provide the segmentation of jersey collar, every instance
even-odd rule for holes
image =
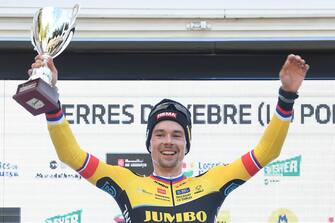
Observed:
[[[154,173],[150,176],[150,177],[161,182],[169,184],[172,183],[177,183],[187,178],[186,177],[182,172],[180,175],[173,177],[167,177],[159,176]]]

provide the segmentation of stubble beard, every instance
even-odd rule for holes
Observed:
[[[173,160],[164,160],[164,159],[160,157],[158,160],[158,163],[160,167],[165,168],[176,168],[178,165],[179,158],[177,157]]]

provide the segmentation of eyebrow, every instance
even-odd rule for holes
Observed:
[[[156,129],[156,131],[155,129],[153,133],[162,133],[166,131],[163,129]],[[178,133],[182,134],[184,132],[181,130],[174,130],[173,133]]]

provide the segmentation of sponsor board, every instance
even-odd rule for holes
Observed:
[[[45,180],[49,179],[54,180],[80,180],[82,177],[77,173],[73,170],[66,166],[66,165],[59,161],[54,160],[50,160],[48,164],[48,168],[44,168],[48,170],[36,172],[34,176],[36,178],[34,179]]]
[[[265,185],[269,185],[271,183],[277,183],[284,177],[298,177],[300,176],[301,168],[301,164],[302,156],[300,155],[284,160],[277,160],[271,163],[264,167],[264,178],[265,176],[264,183]]]
[[[146,118],[153,104],[165,97],[173,98],[187,105],[193,115],[192,144],[191,153],[187,156],[192,158],[191,162],[186,161],[182,171],[188,176],[196,176],[217,165],[226,165],[226,160],[234,160],[255,145],[262,134],[264,127],[273,114],[277,91],[278,83],[274,81],[205,81],[176,83],[172,82],[133,82],[103,81],[96,82],[72,81],[60,81],[58,85],[62,95],[62,103],[73,131],[83,149],[100,157],[110,152],[115,153],[120,151],[125,154],[131,154],[139,151],[146,152],[145,139]],[[226,199],[223,205],[227,205],[234,221],[243,223],[248,222],[263,222],[267,220],[271,211],[281,206],[294,207],[294,213],[301,219],[308,219],[306,210],[318,210],[313,213],[315,219],[332,222],[334,215],[328,211],[334,209],[334,198],[329,196],[334,191],[329,186],[334,172],[324,170],[334,170],[334,140],[333,133],[335,129],[334,81],[306,81],[295,106],[295,117],[291,126],[278,163],[274,164],[267,172],[258,173],[252,180],[232,194],[231,200]],[[10,170],[20,177],[7,176],[0,178],[4,184],[3,190],[8,202],[22,202],[22,207],[37,209],[42,205],[29,197],[29,191],[37,191],[40,197],[56,207],[65,205],[74,211],[78,205],[75,200],[54,199],[45,184],[36,183],[35,177],[39,172],[49,178],[59,179],[61,176],[50,174],[74,174],[73,170],[62,169],[61,163],[51,161],[55,155],[45,125],[45,117],[32,117],[11,101],[12,90],[17,88],[18,81],[8,85],[6,80],[6,109],[0,108],[0,110],[6,112],[6,119],[1,119],[3,126],[0,146],[6,159],[0,158],[1,162],[7,162],[18,168]],[[72,182],[64,181],[59,188],[60,194],[72,187],[74,196],[86,196],[91,202],[87,206],[92,208],[88,214],[85,210],[85,220],[93,223],[97,215],[106,215],[119,212],[117,205],[111,201],[111,195],[101,202],[101,212],[94,210],[100,198],[107,196],[98,189],[96,193],[87,182]],[[45,217],[32,212],[25,212],[29,222],[41,222]],[[103,189],[113,196],[115,190],[107,184],[103,184]],[[121,166],[132,165],[123,158],[114,163]],[[296,181],[300,187],[281,187]],[[293,158],[301,154],[300,167]],[[280,194],[282,199],[276,199],[273,193],[273,189]],[[266,190],[258,186],[268,180]],[[163,189],[152,193],[164,195],[164,187],[159,187]],[[246,203],[246,196],[253,203],[252,207]],[[144,170],[143,163],[137,162],[138,168]],[[41,161],[43,166],[41,170],[35,168]],[[202,189],[199,185],[194,192],[201,193]],[[25,155],[18,156],[22,151],[30,151]],[[276,185],[270,183],[279,181],[283,183]],[[28,193],[19,193],[23,188]],[[109,220],[113,222],[113,216],[108,216]],[[145,188],[139,188],[146,194]],[[26,174],[30,179],[24,180]],[[269,203],[269,198],[275,198]],[[282,216],[281,221],[286,220]]]
[[[285,208],[281,208],[276,210],[269,216],[268,223],[298,223],[298,219],[296,215],[291,211]]]
[[[0,222],[7,223],[21,223],[21,208],[19,207],[0,207]]]
[[[206,172],[212,168],[221,165],[228,165],[227,163],[220,161],[201,161],[197,162],[195,161],[185,162],[184,160],[183,164],[182,169],[184,175],[188,177],[197,176],[202,174]]]
[[[247,103],[233,103],[225,104],[213,103],[209,104],[205,103],[193,103],[185,104],[192,114],[192,125],[219,125],[223,126],[244,125],[266,126],[270,121],[275,109],[273,105],[264,101],[260,101],[255,104]],[[147,116],[154,104],[137,104],[133,103],[105,104],[100,103],[86,104],[67,104],[63,103],[62,108],[70,124],[87,125],[128,125],[140,124],[144,125],[147,124]],[[331,125],[335,124],[335,104],[305,104],[295,105],[296,114],[293,118],[295,122],[302,125],[312,123],[316,125]],[[160,118],[165,116],[174,117],[174,113],[163,113]],[[140,110],[140,114],[135,113]]]
[[[143,175],[148,176],[152,174],[153,170],[151,155],[147,153],[126,153],[122,154],[118,153],[108,153],[106,159],[107,164],[116,165],[124,167],[140,175]]]
[[[81,217],[82,211],[83,210],[78,210],[70,213],[59,215],[52,217],[46,219],[44,223],[62,223],[60,222],[69,223],[81,223],[82,221]]]
[[[19,175],[19,168],[17,164],[6,162],[0,161],[0,177],[18,177]]]

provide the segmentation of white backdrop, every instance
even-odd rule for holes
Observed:
[[[194,118],[191,152],[186,156],[184,172],[195,175],[214,165],[228,163],[250,150],[258,141],[264,129],[262,123],[266,122],[268,109],[272,117],[277,98],[279,81],[61,81],[57,84],[61,94],[61,102],[67,106],[68,120],[74,121],[72,128],[81,146],[102,160],[106,160],[106,153],[145,153],[145,124],[141,124],[141,116],[146,117],[148,110],[141,112],[141,105],[154,104],[163,98],[175,99],[189,106]],[[270,165],[272,173],[260,171],[255,177],[232,193],[226,200],[221,208],[222,222],[244,223],[257,222],[285,222],[286,217],[290,222],[330,222],[335,215],[335,161],[335,81],[306,81],[300,92],[300,96],[295,105],[295,120],[291,126],[280,157]],[[0,81],[0,141],[0,160],[1,164],[0,205],[21,208],[21,221],[26,223],[47,222],[59,222],[54,219],[70,219],[74,222],[96,223],[103,222],[114,222],[120,213],[114,200],[109,196],[78,177],[76,173],[59,162],[48,135],[44,115],[33,117],[12,99],[19,81]],[[111,107],[111,115],[104,114],[101,120],[93,117],[93,108],[98,106],[107,110]],[[86,120],[78,116],[78,111],[81,115],[87,112]],[[229,117],[223,114],[225,109],[230,114],[235,114]],[[220,107],[220,116],[216,115],[217,109],[208,110]],[[108,124],[108,118],[114,122]]]

